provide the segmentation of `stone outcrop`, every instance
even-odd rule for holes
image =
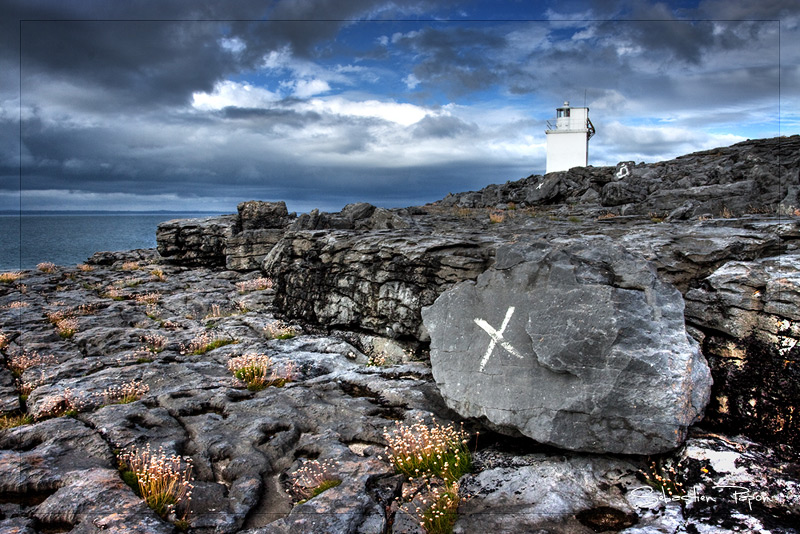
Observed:
[[[237,270],[256,270],[266,255],[282,236],[285,230],[294,219],[295,214],[289,214],[284,202],[271,202],[250,201],[239,204],[237,214],[203,218],[170,220],[160,224],[157,229],[158,254],[172,262],[190,266],[225,267]]]
[[[188,266],[225,266],[226,244],[227,240],[234,235],[237,222],[235,215],[224,215],[214,217],[183,219],[176,219],[164,222],[158,225],[157,232],[157,248],[160,255],[169,260]]]
[[[706,216],[736,215],[782,211],[787,214],[800,207],[800,136],[796,136],[748,141],[729,146],[691,154],[667,161],[652,164],[624,162],[614,167],[581,167],[545,175],[533,175],[521,180],[500,185],[492,185],[480,191],[453,194],[442,200],[442,205],[466,208],[492,208],[513,203],[519,207],[571,205],[575,211],[586,212],[604,211],[621,215],[644,215],[653,214],[679,219]]]
[[[0,281],[0,406],[5,427],[19,414],[37,415],[34,423],[0,430],[0,530],[12,532],[172,532],[175,528],[148,508],[118,476],[115,452],[132,444],[162,446],[167,453],[191,456],[195,466],[194,510],[189,532],[267,534],[297,532],[421,532],[411,504],[431,497],[424,485],[395,474],[382,453],[393,422],[461,420],[446,404],[426,358],[431,341],[421,310],[461,284],[538,265],[537,259],[510,251],[542,242],[541,257],[554,257],[611,241],[623,249],[613,257],[650,263],[634,276],[658,274],[654,285],[673,286],[684,296],[686,332],[698,342],[715,379],[704,419],[689,429],[685,444],[646,463],[644,459],[555,450],[530,439],[495,433],[477,419],[462,421],[473,436],[479,430],[473,473],[459,481],[471,498],[461,504],[455,532],[539,530],[560,534],[609,530],[631,534],[687,532],[795,532],[800,516],[797,481],[799,371],[798,334],[798,138],[751,141],[652,165],[624,163],[615,167],[575,169],[456,195],[424,207],[388,210],[365,204],[351,204],[338,213],[313,212],[296,218],[280,203],[245,202],[236,214],[202,220],[172,221],[159,228],[159,251],[97,253],[87,262],[95,268],[59,267],[53,274],[26,270],[19,281]],[[229,359],[251,351],[268,354],[279,370],[296,365],[295,381],[283,387],[250,392],[227,369]],[[293,488],[301,468],[315,461],[332,460],[343,483],[300,505]],[[609,294],[643,293],[619,284],[612,261],[592,259],[578,281],[607,286]],[[136,380],[150,387],[140,400],[126,404],[110,404],[108,389]],[[681,500],[657,499],[661,491],[641,475],[655,471],[685,485]],[[474,314],[499,332],[508,309],[493,301],[480,312],[499,311],[495,318]],[[588,309],[586,300],[559,301],[551,295],[552,309],[568,319],[571,309]],[[188,347],[202,336],[223,340],[223,346],[196,355]],[[291,322],[297,337],[283,342],[273,337],[279,319]],[[272,289],[251,291],[236,283],[271,276]],[[485,328],[471,337],[482,359],[489,342]],[[76,332],[59,336],[57,324],[68,317]],[[549,365],[570,361],[550,345]],[[579,317],[551,335],[565,340]],[[486,367],[497,362],[502,349],[498,341]],[[687,367],[674,381],[685,385],[692,372]],[[75,402],[73,418],[54,417]],[[723,492],[732,485],[746,488],[736,495]],[[635,439],[627,428],[607,430]],[[534,298],[517,291],[513,299]],[[620,297],[608,306],[629,303]],[[512,337],[513,323],[502,334]]]
[[[604,239],[590,243],[555,248],[543,242],[500,247],[494,267],[479,276],[476,282],[464,282],[444,292],[431,306],[422,309],[423,322],[431,337],[430,359],[433,375],[448,406],[464,417],[485,418],[492,426],[512,432],[517,431],[537,441],[565,449],[634,454],[655,454],[680,446],[690,425],[701,419],[711,388],[710,372],[696,341],[686,336],[682,297],[676,288],[660,280],[649,262]]]
[[[705,278],[698,287],[690,289],[686,295],[686,321],[702,326],[704,350],[712,362],[716,393],[709,409],[709,417],[725,429],[744,432],[760,440],[800,444],[800,419],[793,415],[800,409],[800,263],[800,254],[794,251],[782,255],[747,261],[728,261]]]
[[[433,236],[421,231],[407,231],[399,236],[395,231],[379,230],[348,232],[337,230],[290,231],[265,259],[262,269],[277,282],[276,305],[286,317],[329,328],[367,331],[380,336],[417,342],[428,340],[421,323],[420,309],[430,304],[442,291],[457,282],[475,277],[489,266],[495,242],[491,237],[447,235]]]
[[[251,201],[238,204],[238,216],[236,232],[225,241],[225,264],[228,269],[239,270],[256,270],[275,244],[281,239],[286,229],[294,219],[294,215],[290,216],[284,202],[262,202]]]
[[[356,348],[334,337],[302,333],[289,340],[272,339],[264,328],[276,323],[271,305],[274,289],[240,294],[236,284],[259,275],[199,267],[189,269],[167,263],[144,263],[136,253],[87,270],[61,266],[54,274],[27,270],[17,284],[0,284],[0,331],[7,336],[1,355],[10,384],[0,395],[5,414],[22,409],[40,416],[34,423],[0,430],[0,532],[127,532],[143,534],[175,532],[175,527],[146,506],[120,476],[116,452],[135,444],[193,458],[194,486],[188,532],[257,534],[350,532],[399,534],[420,531],[412,506],[398,509],[399,502],[426,499],[425,488],[396,474],[385,458],[385,435],[399,421],[449,422],[456,415],[445,406],[426,361],[397,365],[373,364]],[[769,447],[740,438],[692,431],[684,446],[655,459],[658,471],[683,484],[688,495],[683,502],[667,500],[640,475],[653,469],[643,457],[612,457],[547,449],[530,440],[511,439],[466,421],[466,431],[481,434],[468,445],[475,453],[473,471],[459,481],[467,498],[461,505],[454,532],[470,533],[547,530],[556,534],[587,533],[606,527],[629,534],[691,531],[723,533],[756,531],[792,532],[798,516],[797,458],[791,447]],[[227,369],[230,358],[250,352],[267,353],[276,367],[296,366],[295,382],[255,392],[247,390]],[[341,484],[301,504],[293,481],[315,461],[328,461]],[[117,405],[108,391],[134,381],[149,387],[139,400]],[[185,349],[201,334],[234,342],[197,355]],[[47,315],[75,317],[78,330],[70,337],[60,337]],[[10,361],[23,353],[30,357],[17,383],[11,374]],[[19,389],[24,382],[33,389],[21,407]],[[748,491],[736,497],[722,487],[735,485]],[[58,417],[54,409],[65,409],[69,398],[73,415]],[[693,499],[690,495],[714,497],[716,501]]]

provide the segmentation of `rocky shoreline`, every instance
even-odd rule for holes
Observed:
[[[22,272],[0,284],[0,327],[4,365],[0,370],[0,402],[7,427],[0,431],[0,532],[113,532],[274,533],[291,532],[416,533],[433,488],[399,474],[387,460],[387,439],[398,425],[464,423],[474,469],[459,480],[460,501],[453,532],[650,533],[707,532],[797,532],[800,510],[797,418],[800,323],[799,137],[751,141],[658,164],[576,169],[450,196],[430,206],[393,210],[355,203],[336,213],[289,214],[283,203],[244,202],[236,215],[162,223],[158,231],[158,249],[96,254],[83,265]],[[155,513],[125,482],[119,466],[122,451],[148,446],[167,455],[191,459],[193,477],[190,515]],[[499,417],[495,396],[458,398],[451,385],[474,376],[479,385],[507,368],[511,375],[553,373],[536,391],[560,377],[581,376],[593,394],[548,408],[520,394]],[[665,409],[693,396],[705,417],[690,416],[678,441],[668,445],[640,418],[680,381]],[[248,389],[232,363],[250,353],[268,356],[275,375],[291,378],[258,390]],[[297,482],[310,467],[325,464],[339,484],[301,503]],[[476,329],[456,350],[443,345],[435,318],[436,308],[464,310],[446,322]],[[640,364],[617,358],[647,349],[672,366],[660,386]],[[584,355],[601,354],[614,377],[587,368]],[[441,357],[450,351],[473,361],[457,379],[447,372],[467,365]],[[714,385],[687,366],[696,349]],[[534,437],[507,412],[528,420],[537,412]],[[540,314],[534,303],[547,301],[548,287],[555,294]],[[580,444],[587,427],[599,439]],[[655,335],[665,339],[665,348],[652,349]],[[644,303],[653,324],[640,323]],[[625,410],[623,398],[638,399]],[[614,449],[621,438],[630,448]]]

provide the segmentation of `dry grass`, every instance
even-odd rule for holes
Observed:
[[[28,302],[22,301],[13,301],[10,303],[3,307],[9,309],[19,309],[31,306]]]
[[[158,292],[148,292],[150,293],[139,294],[134,297],[134,299],[137,303],[142,304],[154,305],[160,301],[162,294]]]
[[[56,357],[52,355],[40,355],[37,351],[29,352],[26,351],[21,354],[9,355],[7,358],[7,365],[12,374],[16,377],[19,377],[28,369],[36,366],[53,364],[57,362]]]
[[[163,282],[167,280],[167,278],[162,269],[154,269],[150,271],[151,279],[155,281]]]
[[[37,264],[36,268],[41,272],[50,274],[56,272],[56,265],[51,262],[42,262]]]
[[[77,269],[83,272],[90,272],[94,270],[94,267],[90,265],[81,263],[83,264],[77,264]]]
[[[132,483],[140,496],[144,499],[148,506],[164,518],[172,514],[177,518],[185,520],[189,512],[192,490],[192,458],[169,455],[161,448],[154,453],[148,443],[147,448],[139,449],[135,445],[119,455],[120,467],[126,482]]]
[[[238,341],[234,339],[225,337],[218,337],[208,332],[204,332],[191,340],[188,346],[182,344],[180,354],[200,355],[225,345],[238,343]]]
[[[150,391],[149,386],[140,381],[134,380],[119,386],[113,386],[106,388],[103,392],[99,394],[102,398],[104,404],[127,404],[139,400]]]
[[[19,271],[14,271],[12,272],[4,272],[0,273],[0,283],[12,283],[17,281],[23,277],[23,273]]]
[[[299,331],[299,327],[287,325],[281,321],[277,321],[264,326],[264,332],[269,339],[285,340],[293,338],[297,336]]]
[[[339,463],[332,460],[308,460],[293,475],[294,481],[290,491],[296,501],[301,504],[319,495],[325,491],[341,484],[342,480],[334,475]]]
[[[126,271],[135,271],[140,269],[141,268],[138,262],[136,261],[127,261],[122,264],[121,269],[121,270]]]
[[[4,349],[9,345],[10,341],[10,336],[2,332],[0,332],[0,350]]]
[[[280,371],[274,368],[271,359],[264,353],[248,353],[243,355],[231,358],[228,363],[228,367],[237,379],[243,382],[250,391],[258,391],[271,386],[280,387],[296,379],[296,369],[294,363],[289,361]]]
[[[236,285],[238,293],[245,293],[253,291],[260,291],[270,289],[273,287],[273,281],[269,278],[260,277],[252,280],[238,282]]]
[[[505,218],[505,213],[498,211],[496,211],[491,213],[490,212],[489,217],[490,223],[496,224],[504,222]]]
[[[33,417],[28,414],[19,414],[17,415],[4,415],[0,416],[0,429],[7,429],[29,424],[33,423]]]
[[[57,321],[55,324],[58,333],[62,338],[66,339],[70,338],[77,332],[78,324],[78,320],[73,317],[69,317]]]

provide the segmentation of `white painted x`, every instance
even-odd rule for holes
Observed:
[[[485,354],[480,363],[479,371],[483,371],[497,344],[516,357],[521,359],[524,357],[509,343],[503,337],[503,333],[507,327],[516,308],[511,305],[508,309],[499,330],[492,327],[488,322],[483,319],[477,318],[473,321],[490,336],[491,340]]]

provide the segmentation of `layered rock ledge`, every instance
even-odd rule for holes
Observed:
[[[158,229],[158,250],[98,254],[79,267],[59,267],[53,272],[28,271],[0,285],[0,328],[4,365],[0,370],[0,403],[4,417],[32,414],[34,421],[0,431],[0,530],[11,532],[175,532],[175,526],[144,505],[118,472],[118,452],[134,444],[192,458],[196,478],[188,532],[265,534],[294,532],[421,533],[416,517],[396,502],[421,503],[428,489],[397,474],[385,459],[386,432],[398,422],[465,422],[475,468],[459,482],[470,498],[459,507],[455,532],[520,531],[564,533],[795,532],[800,516],[797,413],[800,304],[800,212],[798,208],[800,136],[748,142],[657,164],[575,169],[454,195],[428,206],[391,210],[355,203],[336,213],[289,214],[282,202],[245,202],[234,215],[166,223]],[[535,361],[544,374],[507,395],[514,402],[526,393],[557,402],[550,422],[497,419],[472,404],[479,389],[458,385],[488,372],[496,390],[530,376],[496,364]],[[232,375],[229,362],[248,353],[268,354],[276,370],[296,369],[293,382],[252,392]],[[301,470],[315,461],[332,461],[341,484],[301,504],[295,493]],[[115,388],[135,384],[140,398],[124,404],[111,403]],[[663,498],[655,474],[684,485],[675,499]],[[594,374],[596,387],[558,388],[560,381]],[[649,399],[637,421],[633,401],[640,392]],[[670,423],[647,427],[660,408]],[[460,304],[474,289],[475,308]],[[527,279],[524,286],[505,285],[508,278]],[[455,402],[452,386],[467,396]]]

